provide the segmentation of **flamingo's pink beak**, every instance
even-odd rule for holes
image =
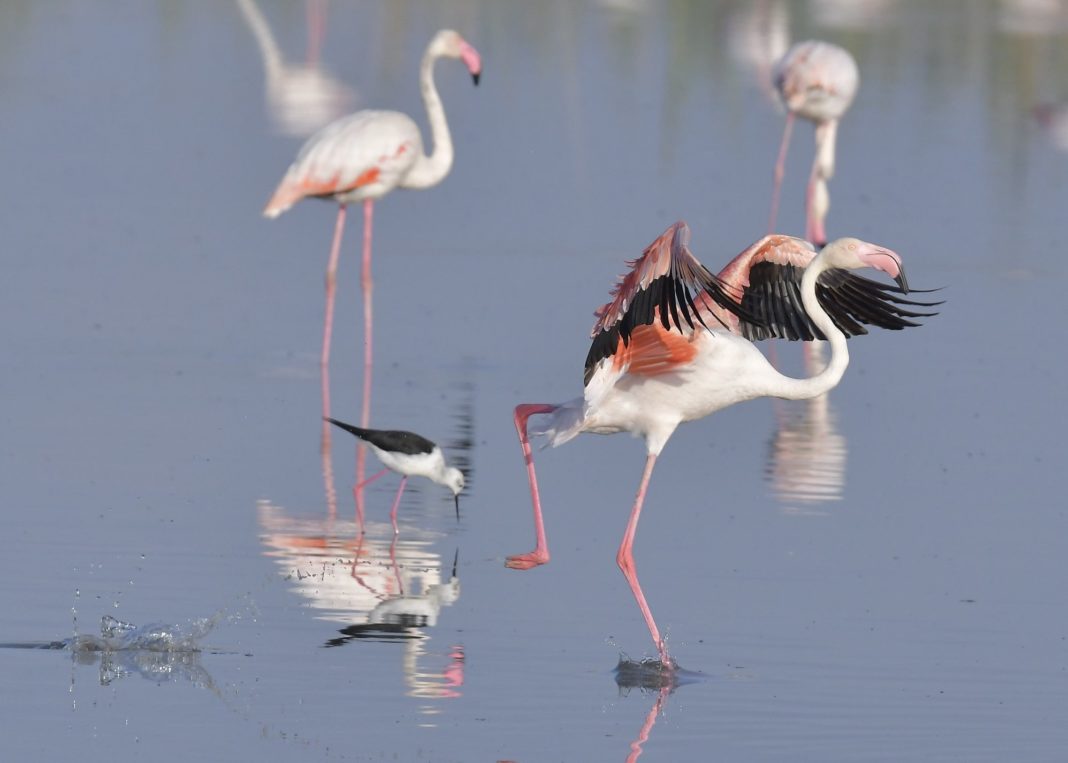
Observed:
[[[909,290],[901,258],[896,252],[878,247],[872,247],[869,251],[863,252],[861,256],[864,262],[870,266],[884,272],[896,281],[903,292],[907,294]]]
[[[482,67],[481,58],[479,53],[475,48],[465,41],[461,41],[460,48],[460,56],[463,61],[471,73],[475,86],[479,84]]]

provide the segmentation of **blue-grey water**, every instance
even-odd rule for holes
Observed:
[[[1064,491],[1066,139],[1051,114],[1068,98],[1068,5],[1062,2],[509,2],[10,2],[0,5],[0,129],[5,187],[0,222],[0,642],[10,645],[68,644],[66,649],[0,648],[0,756],[5,760],[619,761],[623,760],[1058,761],[1068,748],[1068,521]],[[688,221],[695,253],[714,270],[764,233],[783,116],[764,87],[771,59],[791,42],[811,36],[841,43],[857,56],[862,89],[841,126],[828,232],[875,241],[902,253],[913,287],[943,287],[941,313],[920,328],[856,338],[846,379],[824,402],[786,406],[757,400],[679,429],[659,460],[634,548],[641,581],[673,655],[692,675],[673,690],[616,685],[617,660],[651,655],[650,637],[614,560],[645,454],[638,439],[587,437],[537,455],[552,563],[528,573],[505,569],[504,557],[533,547],[530,500],[510,412],[518,401],[561,401],[580,394],[591,318],[624,265],[675,219]],[[425,122],[415,74],[424,45],[440,26],[454,26],[481,51],[486,71],[477,89],[457,62],[441,61],[436,73],[456,143],[456,165],[440,187],[386,197],[375,215],[375,359],[372,425],[419,430],[469,472],[458,524],[447,490],[411,480],[394,537],[387,517],[398,479],[385,476],[367,490],[367,534],[359,541],[353,514],[354,443],[337,432],[325,470],[320,448],[322,282],[336,206],[312,200],[269,222],[259,212],[310,128],[353,107],[396,107]],[[358,421],[361,387],[360,214],[353,208],[342,255],[331,377],[334,415]],[[65,640],[100,632],[101,618],[187,630],[212,617],[215,628],[165,655],[76,651]],[[778,230],[800,235],[813,128],[799,123],[789,158]],[[801,350],[778,342],[782,367],[801,373]]]

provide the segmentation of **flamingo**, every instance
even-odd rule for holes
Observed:
[[[318,61],[318,47],[323,28],[317,20],[322,12],[313,4],[308,5],[309,25],[309,53],[307,62],[300,64],[288,62],[283,55],[266,19],[254,0],[237,0],[238,7],[259,48],[265,71],[265,86],[268,109],[276,128],[284,134],[305,137],[347,111],[356,99],[356,93],[344,83],[329,73]]]
[[[434,62],[443,57],[462,59],[477,86],[482,68],[480,53],[454,30],[437,31],[423,54],[420,72],[421,90],[431,129],[434,150],[427,156],[417,124],[407,115],[392,111],[362,110],[330,123],[306,141],[264,209],[264,215],[273,219],[305,197],[333,199],[339,206],[326,274],[326,301],[321,362],[324,378],[323,417],[329,417],[329,389],[325,380],[329,363],[337,264],[348,203],[363,201],[363,232],[362,287],[364,303],[364,384],[361,426],[366,429],[369,423],[372,358],[372,299],[371,254],[373,202],[396,188],[421,189],[437,185],[451,169],[454,153],[445,114],[433,77]],[[365,451],[360,446],[357,465],[357,482],[362,482]],[[324,444],[330,436],[324,422]]]
[[[836,239],[817,254],[806,242],[782,236],[765,237],[737,257],[726,270],[727,281],[714,276],[689,252],[689,226],[678,221],[654,241],[617,284],[610,302],[597,310],[584,376],[584,395],[563,404],[525,403],[515,407],[514,421],[523,451],[533,503],[536,544],[534,551],[507,557],[506,567],[526,570],[550,561],[527,426],[530,415],[549,414],[548,424],[535,434],[546,436],[549,445],[559,446],[581,433],[610,434],[626,431],[644,437],[647,455],[638,490],[616,558],[642,614],[665,669],[674,667],[639,583],[632,551],[637,525],[655,462],[676,427],[739,402],[767,396],[788,399],[811,399],[838,385],[849,363],[846,337],[865,332],[862,322],[896,330],[917,324],[908,318],[931,315],[907,309],[904,305],[925,305],[899,297],[908,290],[900,257],[893,251],[853,238]],[[829,340],[832,353],[825,369],[811,378],[795,379],[778,373],[749,339],[773,337]],[[882,271],[899,283],[896,288],[848,273],[866,266]]]
[[[851,54],[843,48],[823,41],[810,40],[794,44],[776,64],[773,73],[774,83],[787,110],[787,118],[774,175],[774,185],[768,231],[772,232],[775,227],[786,155],[795,117],[800,116],[815,123],[816,151],[806,195],[806,238],[820,246],[827,242],[824,219],[829,208],[827,182],[834,174],[836,134],[838,123],[853,101],[859,84],[857,65]]]

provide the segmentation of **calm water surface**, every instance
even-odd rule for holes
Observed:
[[[40,3],[17,0],[0,5],[0,144],[5,145],[0,324],[0,528],[7,542],[0,568],[0,643],[45,643],[98,632],[101,617],[178,626],[216,617],[198,652],[79,654],[64,650],[0,648],[0,750],[6,759],[577,761],[780,760],[1063,760],[1068,741],[1068,625],[1063,478],[1064,215],[1068,165],[1055,115],[1068,96],[1066,4],[1013,2],[427,3]],[[782,117],[764,87],[770,60],[790,42],[815,35],[848,46],[858,58],[863,86],[841,129],[828,231],[875,241],[903,253],[914,287],[945,287],[943,313],[920,329],[856,339],[846,380],[826,401],[793,406],[753,402],[679,429],[657,467],[635,549],[643,586],[679,664],[700,675],[673,691],[616,685],[618,656],[647,656],[652,644],[613,558],[644,460],[638,440],[588,437],[537,455],[553,563],[526,574],[504,569],[503,558],[533,545],[529,498],[510,413],[517,401],[560,401],[579,394],[591,316],[628,260],[677,218],[693,226],[693,251],[714,269],[764,233]],[[328,459],[319,452],[321,287],[335,206],[308,201],[273,222],[258,213],[305,135],[320,121],[361,105],[398,108],[424,119],[415,77],[418,57],[434,29],[453,25],[482,51],[486,73],[478,89],[451,60],[436,69],[458,155],[451,175],[432,191],[393,194],[376,208],[374,425],[414,429],[439,441],[470,476],[458,524],[447,491],[414,482],[404,496],[396,539],[387,519],[398,478],[385,477],[367,490],[368,532],[361,543],[353,521],[354,444],[336,434]],[[335,416],[357,421],[362,375],[357,215],[351,215],[342,263],[331,381]],[[813,130],[797,126],[778,228],[800,234]],[[777,344],[781,366],[802,372],[799,348]]]

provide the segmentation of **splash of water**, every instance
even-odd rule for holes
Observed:
[[[140,626],[125,622],[109,615],[101,617],[100,635],[88,634],[77,634],[65,644],[74,654],[110,651],[138,650],[154,652],[199,652],[201,640],[209,634],[222,617],[221,612],[211,617],[192,620],[186,625],[175,625],[160,623],[152,623]]]

